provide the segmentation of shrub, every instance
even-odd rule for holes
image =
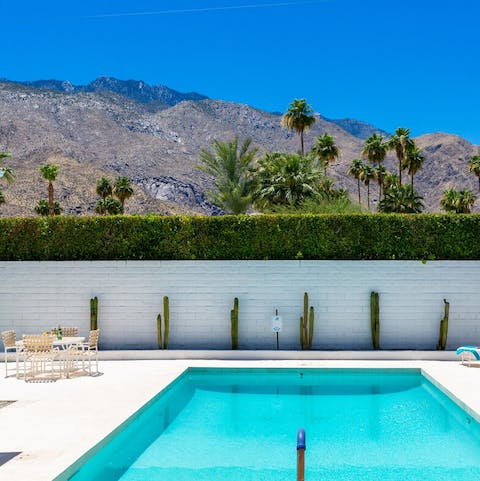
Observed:
[[[156,260],[274,259],[402,259],[406,260],[443,259],[480,259],[480,215],[410,215],[388,214],[354,214],[350,215],[272,215],[201,217],[123,216],[81,217],[68,216],[39,218],[0,218],[0,260]]]

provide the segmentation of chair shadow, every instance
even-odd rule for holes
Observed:
[[[20,452],[0,452],[0,466],[1,466],[9,461],[18,455],[22,453]]]

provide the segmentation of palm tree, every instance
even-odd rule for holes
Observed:
[[[316,120],[313,114],[313,109],[306,103],[306,99],[294,99],[294,100],[281,119],[281,125],[288,129],[296,131],[300,136],[301,149],[300,150],[301,154],[304,155],[304,132],[308,131],[312,127]]]
[[[110,195],[103,199],[99,199],[95,206],[95,210],[98,214],[105,215],[107,214],[114,215],[122,213],[122,206],[119,200],[114,198],[114,197]]]
[[[411,179],[411,184],[413,190],[414,188],[414,176],[422,167],[425,160],[425,156],[422,151],[422,150],[418,148],[414,142],[413,142],[409,149],[407,149],[407,153],[404,164],[404,168],[406,168]]]
[[[284,205],[296,207],[306,200],[319,198],[320,193],[320,183],[323,175],[316,165],[313,155],[303,156],[299,154],[283,153],[270,153],[259,159],[257,167],[254,172],[256,182],[255,203],[261,209]]]
[[[124,213],[124,207],[125,201],[133,195],[134,191],[131,183],[128,177],[122,176],[116,179],[112,190],[113,194],[117,197],[120,202],[121,206],[121,213]]]
[[[478,177],[479,184],[479,188],[478,189],[480,193],[480,155],[476,155],[471,157],[470,161],[468,161],[469,169],[469,171]]]
[[[397,128],[394,135],[388,140],[387,144],[389,150],[395,150],[398,161],[398,172],[399,186],[403,185],[402,184],[402,172],[407,156],[407,152],[409,148],[411,148],[413,141],[410,137],[410,129],[402,128]]]
[[[200,150],[200,159],[202,163],[198,168],[212,177],[215,189],[207,192],[208,199],[227,213],[236,214],[245,213],[251,205],[253,193],[253,184],[250,171],[253,165],[258,148],[251,148],[252,140],[247,138],[239,148],[238,136],[232,141],[226,142],[214,141],[212,145],[213,152],[206,149]]]
[[[379,204],[379,211],[387,213],[420,213],[423,209],[422,197],[417,194],[409,184],[401,186],[397,183],[393,183],[390,187],[386,188],[384,192],[384,197]]]
[[[3,160],[12,156],[9,152],[0,152],[0,180],[5,179],[9,184],[13,182],[15,178],[15,174],[13,169],[9,167],[4,165]],[[5,198],[3,193],[0,189],[0,205],[5,203]]]
[[[55,215],[54,194],[53,182],[55,181],[58,174],[59,169],[57,165],[53,164],[45,164],[39,168],[40,170],[44,178],[44,179],[48,181],[48,193],[49,215],[51,216]]]
[[[470,213],[476,198],[472,191],[466,189],[458,191],[454,189],[447,189],[443,194],[443,196],[440,202],[442,209],[448,212],[453,212],[461,214],[466,214]]]
[[[380,164],[373,168],[374,172],[374,178],[377,182],[379,186],[379,199],[380,199],[383,193],[385,180],[386,177],[391,174],[385,167],[384,165]]]
[[[97,181],[96,189],[96,193],[105,201],[106,197],[112,195],[113,188],[109,179],[103,177]]]
[[[378,165],[378,167],[382,167],[382,164],[386,156],[388,150],[388,146],[383,136],[375,133],[365,140],[364,145],[362,152],[362,155],[366,157],[369,162],[374,165]],[[376,178],[379,185],[379,199],[382,195],[383,176],[384,169],[378,169]]]
[[[375,175],[374,171],[372,167],[366,164],[364,164],[362,169],[360,173],[360,180],[364,182],[364,183],[367,187],[367,207],[369,211],[370,209],[370,182],[375,179]]]
[[[317,157],[324,167],[324,175],[326,175],[326,170],[330,163],[334,161],[338,158],[340,152],[338,147],[335,143],[335,139],[326,132],[323,136],[319,136],[316,141],[315,145],[313,146],[312,151]]]
[[[352,176],[357,180],[358,196],[358,200],[359,204],[361,204],[361,200],[360,179],[360,175],[363,170],[364,165],[362,160],[360,159],[353,159],[347,171],[347,174]]]
[[[51,215],[50,212],[50,205],[48,201],[44,199],[40,199],[34,209],[37,214],[43,216],[47,216]],[[58,201],[54,201],[53,207],[54,215],[60,215],[63,211]]]
[[[4,179],[5,180],[9,183],[13,182],[15,178],[15,173],[13,169],[9,167],[4,165],[4,159],[10,158],[11,154],[8,152],[0,152],[0,179]]]
[[[399,185],[398,177],[397,175],[387,171],[384,177],[383,178],[383,187],[384,191],[385,191],[395,185]]]

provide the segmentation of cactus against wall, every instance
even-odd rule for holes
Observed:
[[[234,304],[233,308],[230,312],[231,324],[231,336],[232,350],[238,349],[238,322],[239,304],[238,297],[234,297]]]
[[[157,337],[159,349],[168,349],[169,325],[169,300],[168,296],[163,296],[163,327],[162,324],[162,318],[161,314],[158,314],[157,319]],[[163,329],[163,335],[162,332],[162,327]]]
[[[98,299],[95,295],[95,297],[90,299],[90,330],[97,330],[98,328]]]
[[[444,317],[440,322],[440,326],[439,339],[437,345],[437,350],[445,350],[446,348],[448,332],[449,310],[450,303],[444,298]]]
[[[371,333],[372,343],[373,349],[380,349],[380,330],[379,307],[379,294],[375,292],[371,292],[370,299],[370,305],[371,327]]]
[[[303,316],[300,317],[300,344],[302,350],[308,350],[312,349],[313,338],[314,328],[314,307],[311,305],[309,309],[309,302],[308,295],[305,291],[304,296],[304,301]]]

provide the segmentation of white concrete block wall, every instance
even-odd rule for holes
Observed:
[[[381,346],[386,349],[435,349],[445,297],[450,303],[448,349],[467,343],[480,344],[480,261],[432,261],[425,264],[415,261],[106,261],[102,262],[0,262],[0,330],[14,328],[18,334],[37,333],[57,325],[76,325],[85,336],[89,328],[89,299],[96,295],[99,299],[99,324],[103,349],[156,348],[156,315],[163,311],[162,298],[168,294],[170,301],[170,333],[169,346],[173,349],[230,349],[230,311],[235,295],[240,299],[239,340],[240,349],[275,349],[275,338],[271,331],[270,319],[277,307],[284,320],[284,330],[280,335],[280,346],[284,349],[299,349],[299,318],[303,310],[303,293],[307,291],[315,311],[314,349],[371,349],[369,297],[372,290],[380,292]]]

